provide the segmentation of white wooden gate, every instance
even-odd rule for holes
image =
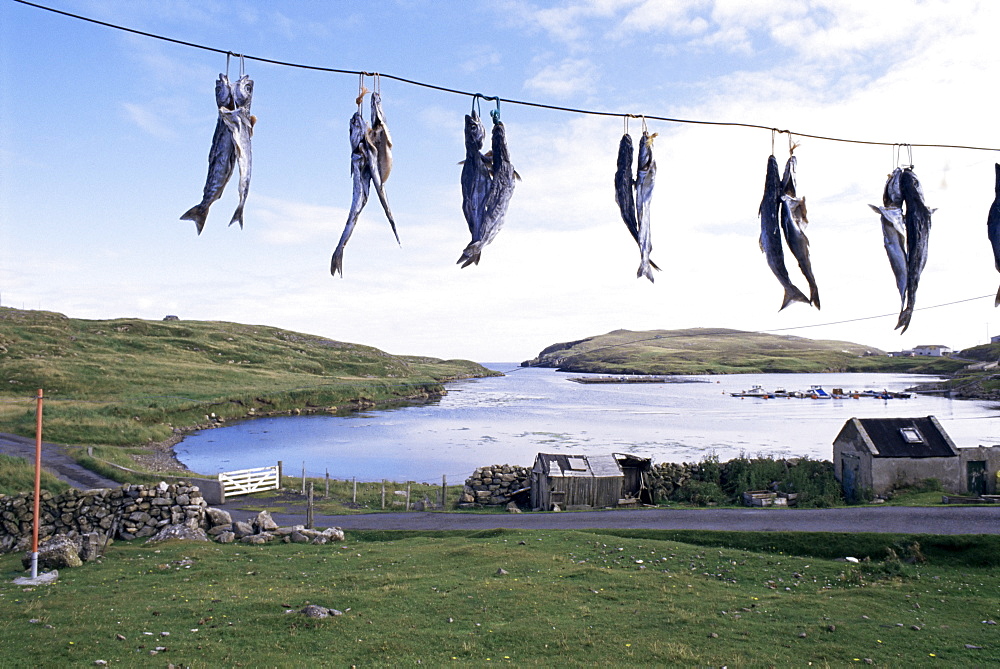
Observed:
[[[219,481],[222,488],[223,498],[230,496],[246,494],[262,491],[280,489],[280,465],[274,466],[225,472],[218,474]]]

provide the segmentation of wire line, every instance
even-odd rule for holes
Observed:
[[[355,70],[349,70],[284,61],[234,52],[139,30],[95,19],[24,0],[12,0],[16,3],[109,28],[171,43],[216,53],[274,65],[329,73],[380,77],[411,85],[447,93],[539,109],[594,116],[643,118],[671,123],[757,129],[819,140],[877,146],[900,146],[985,151],[1000,151],[1000,148],[948,144],[893,142],[853,139],[806,133],[753,123],[687,119],[645,114],[636,114],[575,108],[530,101],[505,98],[451,88],[390,74]]]

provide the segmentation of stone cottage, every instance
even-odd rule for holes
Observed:
[[[882,494],[897,486],[917,483],[932,478],[939,480],[946,492],[975,495],[997,493],[997,473],[1000,469],[1000,446],[958,449],[934,416],[909,418],[852,418],[847,421],[833,443],[833,455],[836,478],[841,482],[846,498],[855,500],[865,491]]]

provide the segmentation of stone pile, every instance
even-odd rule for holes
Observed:
[[[513,494],[530,487],[530,469],[525,467],[513,465],[493,465],[477,468],[471,477],[466,479],[464,489],[459,501],[459,507],[467,508],[478,505],[505,505],[513,500]],[[521,495],[528,494],[522,491]]]
[[[252,521],[232,521],[230,514],[224,510],[209,509],[206,515],[209,527],[207,535],[220,543],[231,543],[235,541],[258,545],[277,541],[287,543],[306,543],[320,545],[344,540],[344,532],[339,528],[334,527],[320,530],[307,528],[303,525],[280,527],[275,523],[268,511],[262,511]]]

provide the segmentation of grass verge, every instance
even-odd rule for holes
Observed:
[[[930,562],[914,565],[889,560],[858,565],[770,550],[699,546],[667,538],[599,532],[495,530],[483,532],[417,533],[350,533],[342,546],[171,544],[116,543],[101,562],[63,572],[55,585],[33,588],[13,586],[9,578],[21,571],[19,556],[0,556],[0,645],[10,666],[84,666],[99,660],[131,666],[283,666],[316,663],[328,666],[413,664],[475,666],[498,663],[529,666],[637,665],[654,666],[844,666],[869,661],[881,666],[992,666],[1000,662],[997,627],[983,622],[1000,618],[1000,577],[994,569]],[[345,615],[316,621],[291,612],[309,603],[340,609]],[[747,535],[745,544],[764,544],[770,535]]]

